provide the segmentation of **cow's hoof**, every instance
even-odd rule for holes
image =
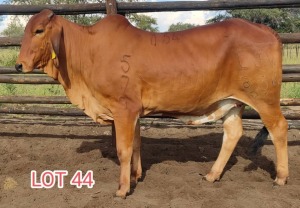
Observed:
[[[131,185],[137,185],[138,182],[141,181],[141,177],[142,179],[141,175],[139,176],[133,176],[132,174],[130,181]]]
[[[213,182],[221,180],[220,179],[220,178],[219,174],[215,174],[211,172],[209,173],[203,177],[203,180],[205,180],[209,182]]]
[[[114,198],[117,199],[126,199],[126,191],[125,193],[120,190],[119,190],[115,193]]]
[[[276,177],[275,182],[274,180],[273,185],[274,187],[278,186],[282,186],[286,184],[287,184],[287,180],[288,178],[287,177],[281,178]]]
[[[137,182],[133,181],[130,182],[130,187],[131,189],[135,189],[137,185]]]

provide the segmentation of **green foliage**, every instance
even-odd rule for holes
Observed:
[[[7,0],[8,3],[15,4],[37,5],[46,4],[82,4],[102,2],[101,0],[24,0]],[[140,14],[130,14],[126,16],[138,27],[138,28],[149,31],[158,31],[156,19],[146,15]],[[82,25],[90,25],[94,24],[99,20],[105,16],[102,14],[80,14],[78,15],[64,15],[65,18],[75,23]],[[24,29],[17,24],[18,17],[15,17],[15,20],[13,20],[11,26],[10,24],[3,35],[8,36],[12,36],[19,35],[20,31],[19,30],[23,31]],[[28,16],[24,16],[21,18],[25,18],[28,22]],[[126,1],[132,2],[132,0],[128,0]]]
[[[36,5],[55,4],[79,4],[94,3],[101,2],[97,0],[24,0],[8,0],[8,3],[15,4],[24,5]],[[103,17],[103,15],[101,14],[80,14],[78,15],[64,15],[65,18],[69,20],[78,24],[85,25],[91,25],[93,24]],[[29,20],[29,16],[22,16],[23,19],[24,17],[27,21]]]
[[[17,55],[17,50],[13,49],[2,49],[0,52],[0,65],[3,66],[13,66],[15,62]],[[0,84],[0,95],[14,95],[16,94],[17,86],[16,86],[12,84]]]
[[[157,32],[158,31],[157,24],[157,20],[155,18],[142,14],[131,14],[127,16],[128,19],[136,25],[136,27],[140,28],[140,29],[153,32]]]
[[[288,45],[284,45],[283,52],[283,64],[300,64],[299,53],[299,44],[286,44]],[[284,98],[300,98],[300,83],[298,82],[295,82],[291,83],[282,83],[281,92],[281,97]]]
[[[104,16],[101,14],[80,14],[78,15],[64,15],[65,18],[75,23],[82,25],[90,25],[94,24]],[[54,3],[51,4],[81,4],[94,3],[98,3],[102,1],[94,0],[52,0],[54,1],[49,0]],[[30,0],[33,1],[37,1],[35,0]]]
[[[12,21],[8,24],[7,28],[2,31],[1,35],[8,37],[15,37],[22,36],[24,33],[24,27],[20,22],[19,18],[18,17],[14,17]]]
[[[65,18],[68,19],[73,22],[81,25],[92,25],[94,24],[102,18],[102,15],[96,14],[98,15],[94,14],[81,14],[79,15],[64,15]]]
[[[0,83],[0,95],[17,95],[22,96],[20,95],[37,96],[48,96],[61,95],[65,95],[65,93],[61,85],[30,85],[10,84]],[[1,49],[0,52],[0,66],[4,66],[11,67],[15,65],[19,50],[18,48],[13,48],[7,49],[9,48],[5,49]]]
[[[284,44],[283,47],[283,63],[288,64],[299,64],[300,46],[299,44]]]
[[[31,96],[43,96],[66,95],[61,85],[30,85],[8,84],[0,84],[0,95],[18,95],[22,96],[26,95]],[[97,0],[7,0],[7,3],[12,4],[40,5],[43,4],[63,4],[90,3],[101,2]],[[127,16],[136,26],[144,30],[153,31],[158,31],[156,19],[145,15],[131,14]],[[0,49],[0,66],[14,66],[18,55],[19,49],[15,48],[11,49]],[[66,15],[65,17],[71,21],[80,24],[85,25],[89,25],[93,24],[104,16],[100,14],[82,14],[80,15]],[[9,36],[19,36],[23,34],[24,29],[22,25],[18,16],[13,18],[11,22],[8,26],[8,28],[3,31],[2,35]],[[25,20],[29,20],[29,16],[22,16]]]
[[[220,13],[213,18],[207,21],[209,23],[218,22],[230,18],[241,18],[246,19],[253,22],[258,23],[264,24],[272,28],[278,32],[284,32],[288,33],[293,32],[300,32],[300,9],[247,9],[245,10],[228,10],[224,13]]]
[[[198,25],[187,23],[178,22],[178,23],[170,25],[169,29],[167,30],[170,32],[180,31],[196,27],[197,25],[198,27]]]

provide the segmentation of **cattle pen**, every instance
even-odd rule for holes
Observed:
[[[99,13],[104,13],[111,14],[116,13],[125,14],[143,12],[154,12],[204,10],[244,9],[259,8],[279,8],[300,7],[299,1],[293,0],[284,1],[280,0],[266,1],[258,0],[250,2],[240,1],[205,1],[195,2],[191,1],[183,2],[121,2],[117,2],[113,0],[108,0],[106,3],[75,5],[0,5],[0,15],[28,15],[36,13],[45,8],[52,9],[55,13],[64,15],[68,14]],[[16,72],[14,68],[4,67],[0,67],[0,83],[21,84],[58,84],[58,82],[36,71],[33,74],[21,75]],[[0,114],[33,114],[44,115],[67,116],[84,116],[84,113],[74,108],[57,109],[52,107],[15,107],[4,106],[6,107],[0,107]],[[62,96],[40,97],[16,96],[0,96],[0,103],[29,104],[69,104],[68,98]],[[300,65],[283,65],[283,82],[300,82]],[[20,46],[21,37],[0,37],[0,47]],[[300,33],[280,33],[283,44],[296,43],[300,43]],[[281,106],[300,106],[300,98],[292,99],[281,99]],[[290,120],[300,120],[300,115],[299,111],[285,110],[284,113],[285,117]],[[260,117],[253,111],[249,110],[244,113],[243,118],[250,119],[256,119]]]
[[[140,131],[142,138],[141,153],[143,173],[142,179],[131,191],[125,200],[113,199],[113,194],[118,185],[116,181],[118,177],[119,163],[115,146],[114,125],[101,125],[95,122],[70,102],[66,96],[27,96],[14,93],[0,95],[0,207],[109,207],[204,207],[300,207],[300,161],[300,97],[280,99],[282,111],[289,124],[288,135],[290,178],[286,186],[275,188],[271,185],[276,175],[274,147],[271,141],[267,140],[264,147],[254,156],[249,150],[258,131],[263,125],[255,111],[247,107],[243,114],[243,123],[244,133],[229,160],[219,182],[211,183],[202,180],[217,157],[222,144],[223,129],[220,121],[199,125],[187,125],[176,119],[158,114],[145,117],[140,119],[141,126]],[[46,8],[60,15],[93,14],[119,14],[123,15],[136,13],[190,11],[212,11],[265,8],[300,8],[300,0],[264,0],[242,1],[233,0],[209,1],[123,2],[112,0],[100,3],[72,4],[22,5],[0,5],[0,15],[33,15]],[[48,86],[52,89],[59,87],[59,82],[49,77],[38,69],[28,74],[18,73],[14,67],[0,66],[0,84],[11,86]],[[58,185],[48,189],[32,188],[32,169],[39,173],[58,170],[68,172],[63,187],[59,188]],[[93,188],[79,188],[69,183],[79,170],[85,173],[92,170],[95,183]],[[300,79],[300,62],[296,64],[283,65],[283,82],[299,85]],[[22,37],[0,37],[0,49],[13,48],[17,50],[20,46]],[[283,44],[300,44],[300,33],[279,33]],[[36,183],[43,177],[36,177]],[[298,45],[295,50],[298,58]]]
[[[190,11],[193,10],[213,10],[236,9],[267,8],[283,8],[300,7],[299,1],[293,0],[284,1],[280,0],[267,1],[259,0],[249,2],[241,1],[205,1],[195,2],[191,1],[173,2],[117,2],[113,0],[109,0],[105,3],[89,4],[77,5],[79,4],[69,5],[0,5],[0,15],[31,15],[40,11],[41,9],[46,8],[53,10],[55,13],[64,15],[71,14],[80,14],[105,13],[110,14],[117,13],[124,14],[144,12]],[[74,108],[65,108],[43,107],[43,104],[68,104],[69,102],[67,98],[63,96],[45,96],[41,97],[33,96],[17,96],[0,96],[0,103],[27,104],[40,104],[41,106],[30,107],[18,106],[4,106],[0,107],[0,114],[19,114],[42,115],[65,116],[84,116],[84,113]],[[21,75],[16,72],[14,68],[10,67],[0,67],[0,83],[21,84],[58,84],[58,82],[44,75],[37,71],[34,71],[33,74]],[[290,110],[287,106],[300,106],[300,98],[286,99],[283,98],[280,105],[284,106],[284,115],[289,120],[300,120],[300,114],[298,110]],[[300,82],[300,65],[283,65],[283,82]],[[13,47],[20,46],[21,37],[0,37],[0,47]],[[280,33],[283,44],[300,43],[300,33]],[[243,116],[246,119],[256,119],[260,117],[252,110],[246,110]]]

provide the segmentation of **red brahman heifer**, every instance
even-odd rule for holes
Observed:
[[[44,10],[31,18],[27,24],[16,69],[25,72],[30,72],[36,68],[43,69],[47,74],[60,82],[71,102],[76,105],[95,121],[100,123],[115,122],[117,154],[120,162],[120,181],[116,196],[125,197],[130,189],[130,179],[136,182],[142,175],[140,151],[140,140],[138,118],[149,114],[160,113],[179,118],[189,124],[199,124],[222,119],[224,127],[223,143],[218,157],[211,170],[205,177],[210,182],[218,180],[242,133],[242,124],[241,115],[245,105],[249,105],[258,112],[275,145],[277,160],[277,175],[275,183],[281,185],[286,183],[288,175],[287,134],[287,123],[280,110],[280,92],[282,76],[282,44],[277,34],[266,26],[252,23],[239,19],[233,19],[180,32],[155,33],[143,31],[131,25],[125,17],[118,15],[108,16],[92,26],[82,26],[72,23],[48,10]]]

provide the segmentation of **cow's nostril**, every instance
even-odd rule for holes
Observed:
[[[22,72],[22,64],[17,64],[16,63],[15,68],[18,72]]]

